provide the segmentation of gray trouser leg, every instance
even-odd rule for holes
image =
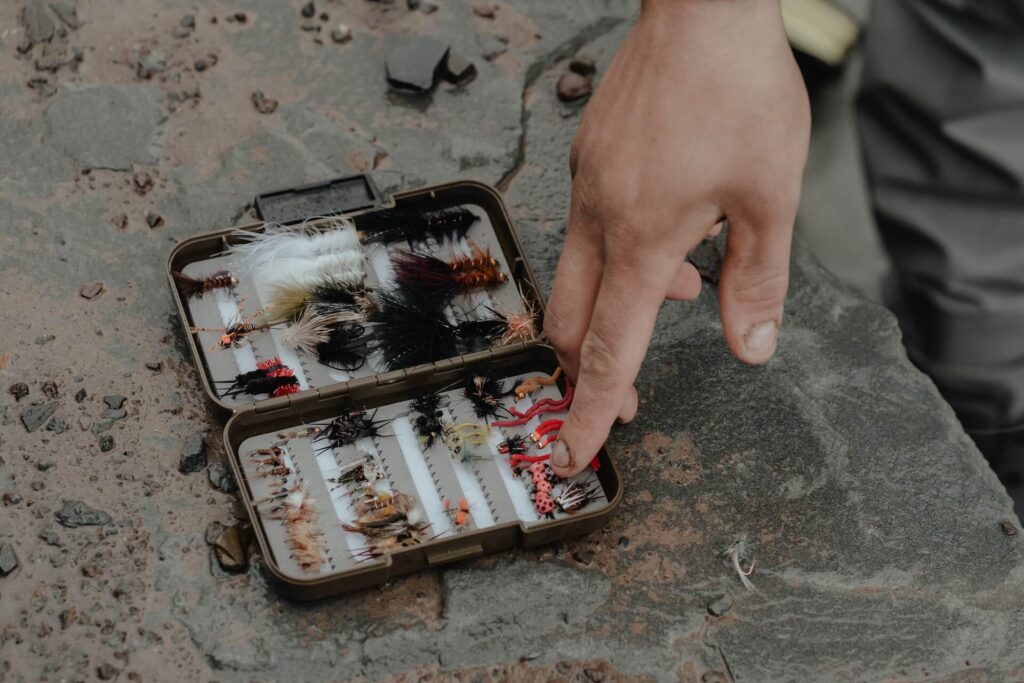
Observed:
[[[859,105],[860,129],[876,219],[895,268],[895,305],[912,359],[933,378],[968,430],[976,435],[1003,434],[1024,446],[1024,33],[1024,0],[875,0],[866,37],[866,65]]]

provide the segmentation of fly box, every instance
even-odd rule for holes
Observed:
[[[572,387],[558,372],[554,351],[540,340],[544,301],[498,192],[478,182],[456,182],[399,193],[384,202],[368,175],[258,196],[255,205],[264,223],[198,235],[177,245],[170,256],[168,277],[207,396],[229,416],[224,432],[224,446],[270,577],[287,596],[312,599],[383,583],[394,576],[516,546],[529,547],[592,531],[605,523],[622,497],[618,472],[604,449],[584,472],[566,481],[555,476],[545,461],[572,398]]]

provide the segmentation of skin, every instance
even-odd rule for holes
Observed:
[[[575,398],[550,460],[555,472],[566,477],[582,470],[602,446],[614,421],[627,422],[635,417],[639,401],[633,385],[647,350],[660,306],[665,299],[688,300],[698,296],[702,281],[685,256],[704,238],[717,232],[724,217],[729,221],[728,243],[719,285],[720,311],[726,342],[737,359],[750,364],[766,363],[775,351],[788,281],[791,239],[809,141],[810,115],[807,94],[784,32],[778,0],[649,0],[643,4],[640,17],[619,49],[586,110],[572,146],[570,165],[573,178],[568,230],[544,327],[566,373],[577,381]]]

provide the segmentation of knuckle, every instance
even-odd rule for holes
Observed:
[[[584,338],[580,350],[580,375],[586,378],[592,389],[599,392],[615,390],[617,384],[616,361],[616,355],[613,347],[604,334],[591,329]]]
[[[746,305],[778,305],[784,300],[788,287],[788,273],[785,269],[741,268],[732,274],[731,282],[728,288],[731,296],[735,302]]]

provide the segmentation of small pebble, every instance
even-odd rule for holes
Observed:
[[[1010,520],[1005,520],[1000,523],[1000,527],[1003,533],[1007,536],[1013,536],[1017,535],[1018,531],[1016,526]]]
[[[571,71],[562,75],[557,82],[557,95],[560,100],[564,102],[571,102],[579,100],[590,95],[592,91],[592,86],[589,79],[577,73]]]
[[[17,568],[19,563],[17,556],[12,545],[7,542],[0,544],[0,575],[7,576]]]
[[[422,13],[427,14],[432,14],[439,9],[439,5],[433,2],[426,0],[419,2],[419,8]]]
[[[99,447],[101,452],[108,452],[113,449],[115,444],[113,436],[108,434],[101,435],[99,442]]]
[[[247,22],[247,16],[245,12],[239,11],[233,15],[235,20],[239,23],[243,23],[243,24]]]
[[[121,671],[109,663],[104,663],[97,667],[97,676],[102,680],[113,680]]]
[[[595,554],[594,552],[587,550],[578,550],[572,552],[571,557],[577,562],[585,566],[590,565],[594,558]]]
[[[95,299],[103,293],[105,289],[103,283],[99,282],[94,282],[83,285],[80,290],[80,296],[88,300]]]
[[[482,18],[493,19],[495,17],[497,7],[492,3],[486,2],[474,2],[472,8],[474,14]]]
[[[52,381],[47,381],[42,384],[41,389],[44,395],[52,399],[59,397],[59,389],[56,383]]]
[[[442,66],[442,78],[446,81],[458,85],[463,85],[472,81],[477,74],[477,69],[473,63],[461,55],[456,53],[450,53]]]
[[[189,14],[182,17],[179,23],[181,27],[188,28],[194,28],[195,24],[195,15]]]
[[[596,64],[594,58],[586,52],[578,52],[571,60],[569,64],[569,70],[585,77],[589,77],[596,73]]]
[[[331,37],[334,42],[341,44],[350,41],[352,37],[352,30],[346,23],[340,23],[331,31]]]
[[[207,465],[207,457],[205,439],[203,433],[195,433],[188,438],[183,448],[179,461],[179,471],[183,474],[193,473],[202,469]]]
[[[54,467],[56,463],[48,460],[44,460],[36,463],[36,469],[39,471],[46,471]]]
[[[22,496],[15,492],[5,492],[2,497],[2,502],[4,506],[17,505],[22,501]]]
[[[76,528],[82,526],[107,525],[112,523],[112,519],[106,512],[92,508],[83,502],[72,500],[65,500],[63,507],[55,513],[56,520],[64,526],[70,528]]]
[[[63,543],[58,533],[51,527],[47,527],[39,533],[39,538],[49,545],[56,547],[62,547]]]
[[[155,212],[151,211],[147,211],[145,215],[146,221],[150,228],[157,228],[163,225],[164,221],[163,217],[159,214]]]
[[[29,388],[27,384],[23,382],[18,382],[10,386],[8,390],[10,394],[14,397],[17,402],[29,394]]]
[[[269,114],[274,112],[278,106],[278,101],[275,99],[267,98],[262,91],[255,91],[251,97],[251,101],[258,112],[262,114]]]
[[[198,72],[202,72],[206,70],[210,65],[203,59],[198,59],[194,64],[194,69]]]
[[[732,596],[728,595],[721,595],[710,601],[707,605],[707,610],[710,615],[718,617],[722,616],[730,610],[733,604]]]
[[[163,366],[161,361],[152,361],[145,364],[146,368],[154,372],[160,372]]]
[[[104,403],[111,409],[120,409],[126,401],[126,397],[122,395],[108,395],[103,398]]]
[[[36,338],[35,341],[36,344],[42,346],[47,344],[52,341],[56,339],[56,336],[51,334],[52,335],[44,335]]]
[[[145,195],[154,188],[155,182],[151,174],[145,171],[140,170],[133,173],[133,183],[135,192],[139,195]]]
[[[314,2],[310,1],[302,7],[301,11],[301,15],[306,18],[311,18],[315,16],[316,12],[315,6]]]
[[[625,536],[620,536],[617,542],[619,548],[624,550],[630,548],[630,539]]]
[[[83,387],[78,390],[74,396],[74,400],[78,403],[82,403],[87,397],[87,390]]]
[[[30,433],[35,431],[44,425],[53,415],[57,411],[58,403],[52,402],[45,403],[31,407],[24,411],[20,417],[25,429]]]

